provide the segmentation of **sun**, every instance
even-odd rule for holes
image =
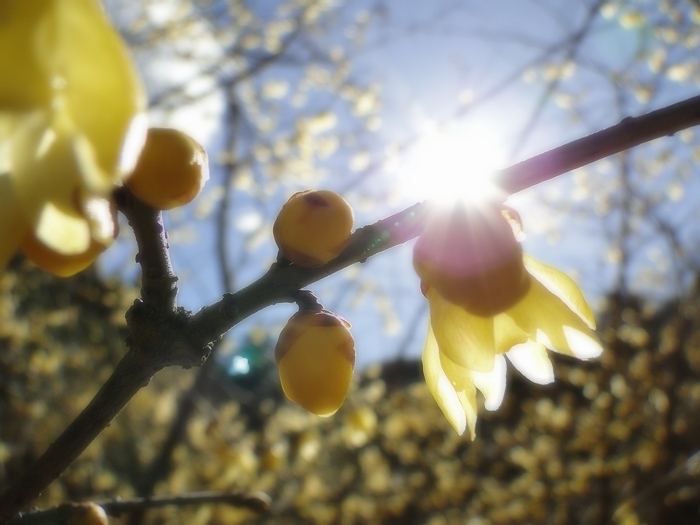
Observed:
[[[437,203],[452,204],[458,199],[474,204],[495,199],[504,199],[499,190],[491,181],[493,171],[501,167],[504,155],[499,140],[485,132],[474,131],[469,133],[455,133],[433,132],[421,139],[411,151],[402,166],[397,170],[401,193],[411,199],[430,200]]]

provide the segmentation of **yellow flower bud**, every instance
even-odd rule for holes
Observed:
[[[451,211],[436,210],[415,245],[413,259],[414,267],[423,282],[423,286],[434,287],[439,294],[450,302],[461,306],[474,315],[491,316],[504,311],[517,303],[527,293],[530,283],[529,275],[524,266],[522,250],[511,225],[513,218],[506,218],[497,204],[468,208],[459,203]]]
[[[347,245],[353,225],[354,215],[351,206],[337,193],[327,190],[308,190],[294,194],[282,208],[273,226],[273,235],[283,257],[301,266],[311,267],[320,266],[337,257]]]
[[[148,130],[146,142],[133,172],[126,184],[133,193],[144,202],[157,209],[166,210],[185,205],[193,200],[201,191],[209,177],[208,160],[206,152],[197,142],[182,131],[166,128],[152,128]]]
[[[332,415],[340,408],[345,398],[351,382],[355,361],[354,341],[349,330],[350,324],[341,317],[326,310],[317,311],[301,311],[292,317],[282,331],[275,349],[275,356],[278,366],[281,384],[284,392],[289,399],[317,415],[325,417]]]

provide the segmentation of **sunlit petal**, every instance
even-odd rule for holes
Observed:
[[[501,355],[496,355],[494,362],[494,367],[490,372],[486,373],[470,371],[476,387],[485,396],[485,409],[492,411],[498,409],[503,401],[506,385],[506,365],[505,358]]]
[[[472,370],[483,372],[488,372],[492,370],[495,351],[494,331],[493,318],[476,316],[469,313],[461,307],[451,303],[438,294],[434,289],[430,288],[427,295],[429,300],[431,325],[441,352],[457,364]]]
[[[42,244],[64,255],[83,253],[93,240],[107,246],[114,237],[115,225],[107,206],[88,205],[92,200],[106,203],[112,190],[132,169],[145,137],[146,127],[146,97],[136,69],[120,36],[111,26],[99,0],[43,1],[4,0],[0,5],[0,49],[12,49],[12,53],[0,54],[0,166],[0,173],[10,174],[13,193],[12,201]],[[10,251],[14,245],[8,229],[0,239],[0,243]],[[10,227],[6,221],[2,230]]]
[[[544,385],[554,382],[554,373],[552,364],[547,354],[547,350],[542,344],[529,341],[529,342],[514,346],[506,355],[517,370],[532,382]]]
[[[501,354],[507,352],[516,345],[526,343],[530,338],[527,332],[524,331],[507,313],[498,314],[494,318],[494,332],[496,353]]]
[[[542,344],[551,350],[584,359],[598,356],[603,351],[593,330],[559,298],[552,293],[536,279],[533,279],[528,293],[523,300],[506,312],[514,321],[537,342]]]
[[[461,436],[464,432],[467,425],[467,418],[458,394],[443,370],[441,363],[438,345],[432,330],[429,326],[422,359],[424,375],[428,388],[446,417],[450,423]]]
[[[602,353],[603,350],[599,340],[593,332],[582,332],[573,328],[568,326],[564,326],[563,331],[569,345],[575,356],[581,359],[587,359],[599,357]]]
[[[35,234],[38,240],[47,247],[56,252],[63,255],[69,255],[82,253],[88,250],[90,243],[90,227],[88,221],[81,217],[65,213],[50,202],[47,202],[40,213],[35,229]]]
[[[71,121],[80,134],[89,141],[108,182],[121,177],[133,166],[134,154],[123,156],[123,147],[133,133],[145,137],[145,124],[142,117],[146,107],[146,98],[136,69],[121,38],[111,26],[99,2],[95,0],[75,0],[68,2],[25,2],[21,0],[5,0],[0,7],[4,23],[0,32],[0,49],[14,49],[14,53],[4,53],[0,59],[0,71],[8,73],[0,88],[0,110],[24,111],[37,108],[71,115]],[[134,130],[133,121],[141,122]]]
[[[74,195],[80,185],[80,175],[72,149],[70,133],[65,130],[73,126],[69,123],[68,116],[64,114],[52,119],[42,112],[36,112],[28,116],[15,131],[11,140],[12,144],[11,176],[18,201],[29,222],[35,223],[46,202],[51,201],[65,213],[79,214],[74,202]]]
[[[467,426],[470,432],[471,439],[475,439],[475,430],[477,415],[476,392],[476,387],[470,370],[458,365],[448,358],[444,353],[440,352],[440,362],[443,370],[448,379],[457,393],[459,399],[466,416]]]
[[[89,224],[91,237],[96,241],[105,246],[110,246],[118,233],[111,201],[107,199],[93,196],[89,196],[81,202],[83,214]]]
[[[524,255],[524,263],[528,271],[532,275],[549,290],[558,297],[592,329],[595,329],[595,320],[592,312],[581,291],[575,282],[569,276],[557,269],[542,263],[525,254]]]

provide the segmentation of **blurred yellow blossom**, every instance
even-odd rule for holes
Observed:
[[[430,306],[430,324],[423,356],[424,375],[430,391],[452,426],[461,434],[468,428],[473,440],[477,415],[476,389],[485,396],[485,407],[493,411],[500,406],[505,391],[506,373],[505,354],[516,368],[531,381],[546,385],[554,380],[553,369],[546,349],[583,359],[598,357],[603,350],[594,332],[595,323],[591,310],[574,281],[562,272],[535,260],[514,248],[517,243],[515,232],[504,235],[503,224],[515,223],[515,231],[519,231],[519,221],[505,217],[497,206],[487,207],[479,212],[452,215],[447,224],[443,221],[430,221],[421,237],[429,240],[415,244],[414,264],[422,280],[422,286]],[[461,261],[444,271],[437,271],[447,260],[442,260],[435,242],[446,243],[445,254],[460,255]],[[486,308],[473,304],[477,294],[488,294],[491,289],[498,296],[495,301],[485,297]],[[455,280],[450,301],[441,290],[447,290],[450,275]],[[500,285],[509,281],[518,285],[510,293]],[[469,275],[449,273],[459,267]],[[433,252],[426,256],[426,246],[431,246]]]
[[[108,246],[114,238],[115,226],[109,203],[109,195],[115,185],[130,173],[138,156],[146,131],[146,99],[138,74],[121,39],[108,22],[100,4],[95,0],[5,0],[0,6],[0,48],[13,51],[0,55],[0,155],[0,268],[5,265],[25,236],[32,230],[41,243],[60,254],[69,255],[85,252],[93,240]]]

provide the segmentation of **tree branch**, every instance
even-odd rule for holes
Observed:
[[[360,228],[354,233],[348,246],[338,258],[319,268],[305,268],[279,262],[257,281],[236,293],[225,295],[223,299],[193,315],[176,307],[176,279],[169,264],[166,236],[159,213],[145,206],[126,192],[126,196],[119,204],[134,229],[139,247],[139,260],[144,277],[142,292],[144,300],[138,300],[127,313],[127,321],[131,334],[127,343],[132,346],[112,375],[88,406],[34,464],[0,496],[0,524],[5,523],[32,500],[70,464],[109,423],[134,394],[160,369],[170,365],[197,366],[205,360],[212,343],[243,319],[272,304],[290,301],[294,292],[357,262],[364,262],[370,257],[419,235],[428,214],[427,203],[420,203],[371,225]],[[582,166],[648,141],[700,124],[700,95],[640,117],[625,119],[617,125],[572,142],[495,173],[494,181],[510,195]]]
[[[112,420],[138,391],[147,384],[155,373],[166,366],[177,365],[188,367],[201,365],[209,350],[209,345],[194,347],[188,336],[186,325],[188,313],[176,307],[177,283],[169,258],[167,237],[160,212],[139,201],[124,187],[114,194],[118,207],[128,218],[135,233],[139,249],[137,260],[142,268],[142,299],[136,300],[125,316],[131,333],[126,342],[130,349],[119,363],[110,377],[87,406],[33,465],[0,496],[0,523],[5,523],[32,500],[65,470]]]
[[[270,499],[265,493],[250,493],[237,490],[232,491],[205,491],[174,495],[168,495],[134,498],[127,500],[107,500],[90,502],[104,510],[107,515],[118,517],[125,513],[140,510],[145,510],[167,506],[182,506],[212,503],[213,504],[225,504],[237,507],[247,508],[254,512],[261,514],[268,512],[270,505]],[[12,519],[9,525],[31,525],[73,523],[72,519],[91,503],[66,503],[56,507],[39,511],[32,511]]]
[[[213,340],[220,337],[242,320],[263,308],[281,302],[290,302],[289,294],[357,262],[363,262],[369,257],[416,237],[421,231],[428,212],[426,203],[420,203],[374,224],[359,229],[354,233],[348,246],[336,259],[321,267],[307,268],[276,263],[262,278],[234,294],[226,294],[221,301],[203,309],[191,318],[191,327],[202,340]],[[616,125],[541,154],[493,174],[494,182],[508,194],[513,194],[570,171],[651,140],[700,124],[700,96],[698,96],[636,118],[628,117]]]
[[[649,141],[665,136],[670,136],[686,128],[700,125],[700,95],[646,114],[642,116],[625,118],[620,123],[536,156],[505,169],[496,172],[494,182],[509,194],[516,193],[562,174]]]

